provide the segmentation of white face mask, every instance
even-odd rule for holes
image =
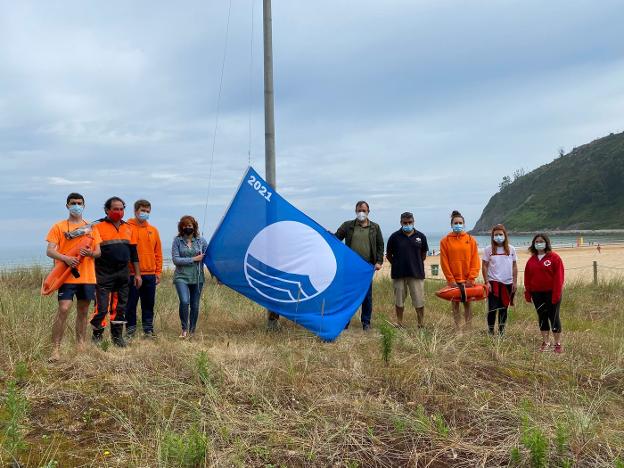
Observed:
[[[357,213],[357,220],[361,222],[365,221],[367,219],[368,215],[366,212],[360,211],[358,212]]]

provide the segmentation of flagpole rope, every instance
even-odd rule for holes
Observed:
[[[249,104],[248,127],[248,166],[251,166],[251,155],[252,133],[252,119],[253,97],[253,65],[254,43],[255,0],[251,0],[251,6],[252,4],[251,13],[250,50],[249,61]]]
[[[208,204],[210,195],[214,161],[214,157],[216,144],[216,140],[219,122],[221,101],[222,96],[224,72],[227,54],[228,43],[231,13],[232,0],[230,0],[228,8],[224,44],[221,68],[218,95],[217,100],[213,138],[209,170],[208,185],[205,203],[201,234],[204,235],[204,231],[206,222]]]

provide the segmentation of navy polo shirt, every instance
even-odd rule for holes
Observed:
[[[390,236],[387,245],[387,257],[392,259],[391,268],[391,278],[395,279],[409,277],[413,277],[419,279],[425,279],[424,262],[422,256],[428,252],[428,246],[426,236],[419,231],[415,230],[411,236],[406,235],[400,228]]]

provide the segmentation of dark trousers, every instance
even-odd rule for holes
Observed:
[[[179,299],[179,313],[182,330],[187,331],[191,333],[195,332],[196,325],[198,318],[200,297],[203,283],[191,284],[179,281],[174,282]]]
[[[96,297],[96,305],[94,313],[90,322],[93,328],[93,332],[95,336],[101,336],[106,325],[106,319],[107,313],[110,317],[111,325],[111,334],[114,338],[122,336],[129,291],[128,282],[129,271],[127,266],[113,273],[103,273],[97,274]]]
[[[363,302],[361,306],[361,321],[363,325],[370,325],[372,317],[373,300],[372,293],[372,281]]]
[[[561,333],[561,324],[559,314],[560,306],[560,302],[553,304],[552,301],[552,291],[548,291],[544,292],[535,292],[531,293],[532,301],[537,311],[539,324],[541,331],[548,331],[552,329],[552,333]]]
[[[154,308],[156,292],[156,275],[141,275],[142,283],[141,287],[137,289],[134,284],[134,276],[130,276],[129,281],[129,293],[126,317],[127,322],[126,327],[129,334],[133,334],[136,329],[137,317],[137,306],[140,299],[142,328],[145,333],[153,332],[153,326]]]
[[[488,296],[488,307],[487,322],[490,335],[494,333],[496,318],[498,314],[498,329],[501,336],[504,332],[505,326],[507,318],[508,306],[506,306],[502,298],[503,293],[501,290],[498,296],[491,291]],[[507,297],[511,297],[511,284],[507,285],[508,284],[498,283],[507,290]]]

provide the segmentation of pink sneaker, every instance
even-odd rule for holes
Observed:
[[[563,348],[561,344],[560,343],[556,343],[554,347],[554,352],[558,354],[564,353],[563,352]]]
[[[551,343],[549,342],[547,343],[545,342],[544,341],[540,347],[540,352],[543,352],[550,351],[550,349]]]

